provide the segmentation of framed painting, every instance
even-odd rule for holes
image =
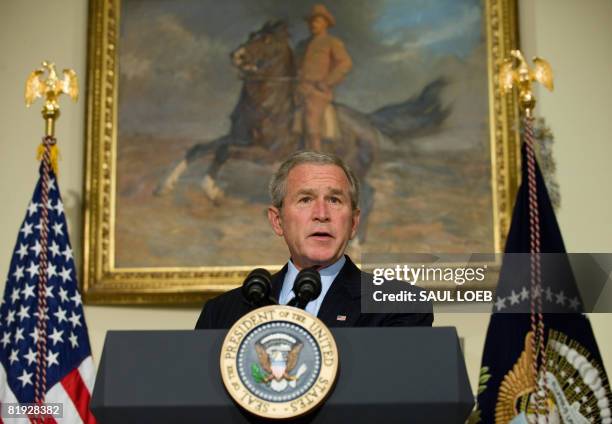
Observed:
[[[516,0],[329,0],[325,2],[305,0],[179,0],[92,0],[90,4],[83,292],[87,303],[197,303],[239,284],[250,269],[262,266],[274,271],[289,258],[285,245],[269,228],[265,214],[268,203],[267,184],[276,167],[288,153],[308,147],[314,130],[300,99],[300,86],[307,83],[308,49],[314,39],[311,16],[323,13],[334,41],[344,52],[325,66],[344,67],[326,88],[333,100],[324,112],[315,146],[344,157],[358,175],[362,188],[362,222],[357,241],[349,248],[358,263],[360,252],[490,252],[501,251],[518,182],[518,137],[515,99],[501,97],[495,76],[501,62],[517,44]]]

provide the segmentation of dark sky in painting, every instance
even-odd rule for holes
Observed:
[[[201,138],[215,137],[227,131],[229,114],[238,98],[240,82],[229,60],[229,53],[246,40],[249,32],[259,29],[267,20],[280,18],[288,22],[293,44],[308,36],[307,28],[303,18],[316,1],[286,0],[122,0],[120,50],[120,103],[119,134],[154,133]],[[480,0],[331,0],[324,3],[337,19],[337,26],[330,31],[343,40],[354,61],[354,68],[337,92],[337,100],[364,112],[407,99],[435,77],[445,76],[454,87],[448,91],[446,101],[456,106],[462,105],[462,116],[455,119],[478,119],[486,123],[486,58],[484,44],[483,6]],[[469,93],[472,98],[468,101],[461,98]]]

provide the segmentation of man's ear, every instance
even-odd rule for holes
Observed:
[[[357,232],[360,220],[360,210],[361,209],[357,208],[352,212],[352,225],[350,237],[351,240],[355,237]]]
[[[282,223],[281,213],[280,209],[270,205],[267,212],[269,221],[276,235],[283,236],[283,232]]]

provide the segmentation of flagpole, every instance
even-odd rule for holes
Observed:
[[[534,335],[534,341],[532,345],[533,367],[533,373],[537,389],[535,395],[537,406],[536,417],[541,411],[546,415],[547,410],[546,403],[546,378],[543,374],[545,367],[546,352],[544,338],[544,320],[542,312],[542,298],[541,261],[539,209],[539,204],[537,195],[536,168],[535,152],[534,147],[533,118],[526,109],[524,119],[524,140],[527,156],[529,212],[530,241],[531,301],[530,317],[531,321],[531,330]],[[537,379],[542,376],[541,382]]]
[[[500,84],[503,94],[507,94],[516,86],[519,92],[519,107],[523,116],[524,141],[527,159],[527,179],[529,210],[530,244],[530,275],[531,279],[530,290],[531,301],[530,310],[531,329],[534,339],[532,346],[532,355],[535,409],[535,421],[546,423],[549,410],[547,403],[546,364],[546,353],[544,323],[544,317],[542,311],[542,291],[541,254],[539,211],[539,205],[537,193],[535,141],[533,123],[534,119],[533,114],[536,102],[532,89],[532,81],[538,81],[551,91],[553,90],[553,77],[552,70],[548,62],[538,57],[533,58],[535,69],[530,69],[520,50],[511,50],[512,58],[506,59],[500,70]]]
[[[52,168],[57,176],[57,161],[58,155],[55,136],[55,123],[60,115],[60,108],[58,100],[61,94],[68,94],[75,102],[79,94],[75,71],[67,69],[63,71],[64,78],[60,80],[57,76],[54,63],[44,61],[41,68],[37,69],[31,73],[26,82],[25,96],[26,106],[29,107],[38,97],[45,97],[41,113],[45,123],[45,135],[37,153],[42,167],[41,186],[40,250],[38,268],[37,303],[36,338],[36,365],[34,390],[35,394],[35,403],[40,405],[44,404],[47,390],[47,321],[48,317],[47,296],[49,221],[49,206],[50,177]],[[35,422],[43,422],[44,418],[36,417]],[[46,73],[47,79],[40,78]]]

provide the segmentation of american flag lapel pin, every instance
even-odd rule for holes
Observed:
[[[346,321],[347,317],[346,315],[337,315],[336,320],[339,321]]]

